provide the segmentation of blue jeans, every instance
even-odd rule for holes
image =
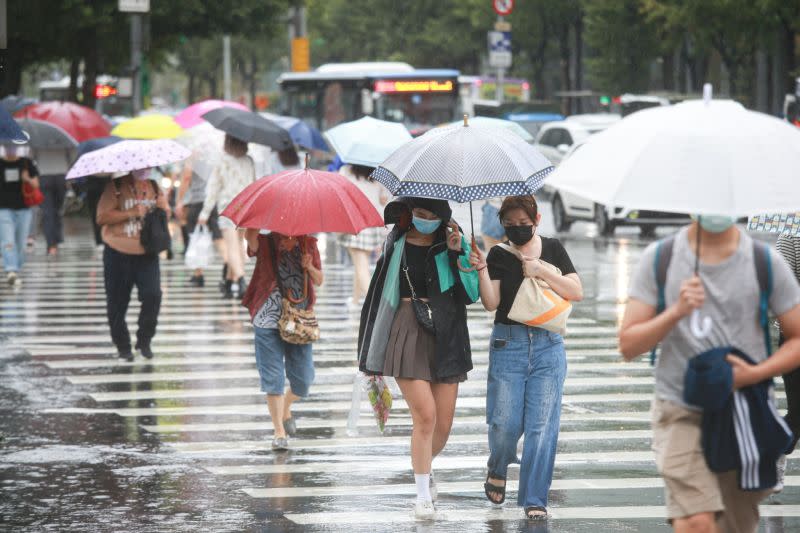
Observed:
[[[0,247],[2,250],[2,254],[4,269],[8,272],[19,272],[25,261],[26,244],[32,217],[31,209],[27,208],[23,209],[14,209],[0,208]]]
[[[518,505],[525,507],[534,506],[547,507],[548,493],[552,480],[560,423],[561,400],[567,367],[563,338],[559,335],[539,328],[495,324],[491,338],[487,396],[487,417],[490,453],[488,467],[490,478],[506,479],[508,465],[513,462],[521,463],[518,496]],[[522,434],[524,438],[522,460],[517,459],[517,445]]]
[[[284,395],[285,377],[288,377],[292,393],[299,397],[308,397],[310,387],[314,380],[315,373],[314,369],[311,344],[301,345],[293,344],[282,341],[278,328],[263,328],[255,327],[255,348],[256,360],[261,382],[261,391],[271,395]]]

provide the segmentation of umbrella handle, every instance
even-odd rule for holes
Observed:
[[[693,334],[697,338],[705,338],[711,333],[712,325],[712,318],[708,316],[701,317],[699,310],[695,309],[692,313],[690,321],[690,328]]]

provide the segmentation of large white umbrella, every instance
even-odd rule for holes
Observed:
[[[412,136],[403,124],[375,119],[366,115],[360,119],[338,125],[331,129],[326,131],[325,135],[330,145],[344,163],[375,167],[382,163],[392,153],[401,146],[412,140]]]
[[[608,207],[629,206],[639,209],[711,215],[743,216],[754,213],[791,212],[800,209],[800,198],[795,194],[800,158],[800,130],[779,119],[749,110],[730,100],[711,101],[711,86],[704,86],[704,99],[639,111],[591,138],[558,167],[547,180],[553,187],[585,197]],[[696,337],[704,337],[711,331],[711,318],[706,316],[701,322],[699,313],[694,311],[691,326]],[[697,256],[699,261],[700,233],[698,233]]]
[[[800,207],[800,196],[795,194],[800,166],[800,130],[784,121],[750,110],[731,100],[712,100],[706,99],[638,111],[605,130],[592,136],[548,177],[547,183],[556,188],[590,199],[609,208],[622,207],[671,212],[744,216],[756,213],[796,212]]]
[[[504,128],[518,135],[526,142],[533,142],[534,138],[527,130],[518,123],[514,121],[491,117],[480,116],[476,116],[469,119],[469,123],[471,127],[485,127]],[[461,125],[461,121],[457,121],[450,124],[451,125]]]

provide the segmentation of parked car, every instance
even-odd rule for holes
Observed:
[[[568,231],[574,221],[578,220],[593,221],[597,224],[599,234],[605,236],[613,235],[616,228],[620,226],[639,226],[642,237],[653,237],[658,226],[676,226],[688,224],[691,220],[689,214],[661,212],[657,211],[636,209],[635,206],[615,207],[612,214],[607,207],[572,193],[551,187],[552,193],[552,210],[555,229],[560,232]],[[564,157],[568,157],[582,146],[583,142],[573,146]]]
[[[559,164],[565,155],[574,144],[585,141],[589,136],[602,130],[619,121],[621,117],[617,114],[585,114],[583,115],[573,115],[561,121],[546,123],[540,128],[535,145],[537,149],[555,165]]]
[[[518,123],[524,128],[535,138],[544,124],[551,122],[558,122],[563,121],[565,117],[557,113],[511,113],[507,114],[502,118]]]

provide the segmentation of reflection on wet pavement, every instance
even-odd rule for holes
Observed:
[[[505,506],[496,508],[486,501],[482,488],[487,452],[484,400],[491,318],[476,305],[469,312],[475,368],[461,388],[452,436],[442,456],[434,462],[440,498],[437,522],[414,522],[411,512],[414,489],[408,454],[410,419],[406,405],[397,394],[386,435],[378,435],[367,403],[362,403],[358,435],[347,434],[346,421],[351,402],[357,314],[344,308],[352,276],[335,246],[327,249],[326,284],[320,292],[317,309],[324,337],[314,348],[317,379],[309,399],[295,404],[299,433],[289,453],[275,454],[269,448],[272,432],[264,399],[259,390],[247,310],[219,297],[212,282],[204,289],[188,288],[188,274],[179,260],[162,263],[163,307],[155,344],[156,360],[121,363],[115,359],[106,327],[101,264],[88,239],[73,235],[57,260],[47,260],[39,250],[32,255],[21,290],[0,289],[0,431],[0,523],[8,529],[39,531],[400,531],[428,532],[665,531],[662,486],[650,452],[649,409],[653,379],[647,362],[622,363],[616,351],[615,334],[631,273],[645,244],[633,231],[621,231],[615,239],[595,239],[592,226],[578,223],[563,240],[584,281],[587,299],[576,307],[567,340],[569,374],[565,388],[562,428],[551,499],[552,520],[545,524],[528,523],[514,503],[518,467],[510,469],[509,498]],[[771,498],[763,508],[765,532],[794,531],[800,526],[800,474],[792,457],[785,492]],[[70,221],[74,234],[88,234],[78,221]],[[134,322],[138,306],[134,298],[128,318]],[[542,232],[551,233],[546,212]],[[209,271],[208,279],[219,275],[219,266]]]

